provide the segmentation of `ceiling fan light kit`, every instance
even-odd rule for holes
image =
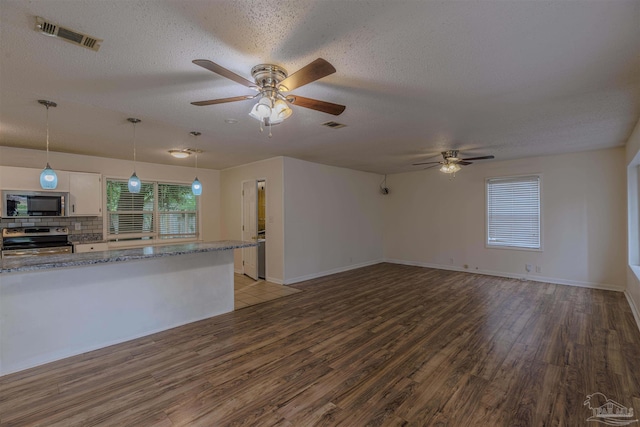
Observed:
[[[271,126],[281,123],[292,115],[291,104],[335,115],[341,114],[346,107],[338,104],[292,95],[283,94],[336,72],[335,68],[324,59],[319,58],[289,76],[285,68],[272,64],[260,64],[253,67],[250,72],[255,82],[250,81],[211,61],[202,59],[194,60],[193,63],[254,90],[258,91],[258,95],[247,95],[206,101],[192,102],[193,105],[200,106],[260,98],[250,111],[248,115],[260,122],[260,131],[263,132],[263,126],[269,126],[269,137],[271,137]]]

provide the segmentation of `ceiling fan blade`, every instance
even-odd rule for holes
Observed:
[[[472,162],[464,161],[466,160],[462,160],[457,162],[456,163],[456,164],[461,165],[468,165],[472,164]]]
[[[339,115],[345,110],[346,106],[341,105],[309,98],[307,98],[295,95],[290,95],[286,97],[287,101],[295,105],[316,110],[319,111],[334,115]]]
[[[439,167],[439,165],[433,165],[429,166],[425,168],[422,168],[425,170],[437,167]]]
[[[493,159],[496,157],[492,155],[488,155],[489,156],[474,157],[472,158],[460,159],[464,161],[476,160]]]
[[[226,98],[203,101],[195,102],[190,103],[193,105],[200,106],[204,106],[225,103],[239,101],[243,100],[252,99],[256,97],[258,95],[244,95],[246,96],[241,96]]]
[[[301,69],[284,79],[279,85],[280,90],[285,91],[290,91],[317,80],[336,72],[336,69],[328,62],[322,58],[318,58]]]
[[[234,81],[247,87],[256,88],[256,83],[248,80],[219,65],[209,60],[197,59],[192,61],[193,63],[222,76]]]
[[[414,163],[413,166],[416,166],[430,164],[435,164],[435,163],[439,164],[442,162],[436,161],[433,161],[429,162],[424,162],[418,163]]]

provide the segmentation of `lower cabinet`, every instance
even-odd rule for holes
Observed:
[[[74,253],[82,253],[100,251],[108,251],[108,244],[103,242],[99,243],[95,243],[75,244],[74,247]]]

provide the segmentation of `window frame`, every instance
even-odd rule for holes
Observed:
[[[144,184],[153,184],[153,210],[148,212],[152,214],[153,227],[153,231],[148,233],[130,233],[119,235],[109,234],[110,213],[107,202],[108,198],[107,191],[109,181],[127,182],[128,178],[114,177],[105,177],[103,196],[103,203],[105,207],[105,219],[103,222],[103,232],[104,238],[110,247],[138,247],[154,245],[160,245],[175,244],[198,241],[201,240],[202,225],[201,204],[201,196],[196,196],[196,209],[195,213],[196,217],[196,232],[194,237],[183,237],[165,238],[159,231],[159,224],[161,212],[159,209],[159,196],[158,185],[176,185],[191,188],[191,183],[147,180],[140,181]],[[170,213],[167,211],[162,211],[162,213]],[[173,212],[183,212],[181,211],[170,211]],[[195,212],[193,211],[183,211],[186,212]],[[123,236],[119,238],[116,236]]]
[[[543,177],[541,173],[530,173],[526,174],[485,177],[485,203],[484,207],[485,217],[485,248],[489,249],[510,250],[536,252],[543,252],[544,248],[543,229],[544,231],[543,216]],[[491,180],[523,179],[531,177],[536,177],[538,180],[538,192],[539,196],[538,205],[538,222],[539,244],[539,248],[534,248],[518,246],[512,246],[496,244],[490,244],[489,239],[489,185]]]

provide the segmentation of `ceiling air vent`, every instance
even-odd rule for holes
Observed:
[[[60,38],[68,42],[96,51],[100,49],[100,44],[103,40],[57,25],[40,17],[36,17],[36,31],[48,36]]]
[[[335,129],[341,128],[346,126],[347,125],[343,124],[333,121],[329,121],[322,124],[324,126]]]

